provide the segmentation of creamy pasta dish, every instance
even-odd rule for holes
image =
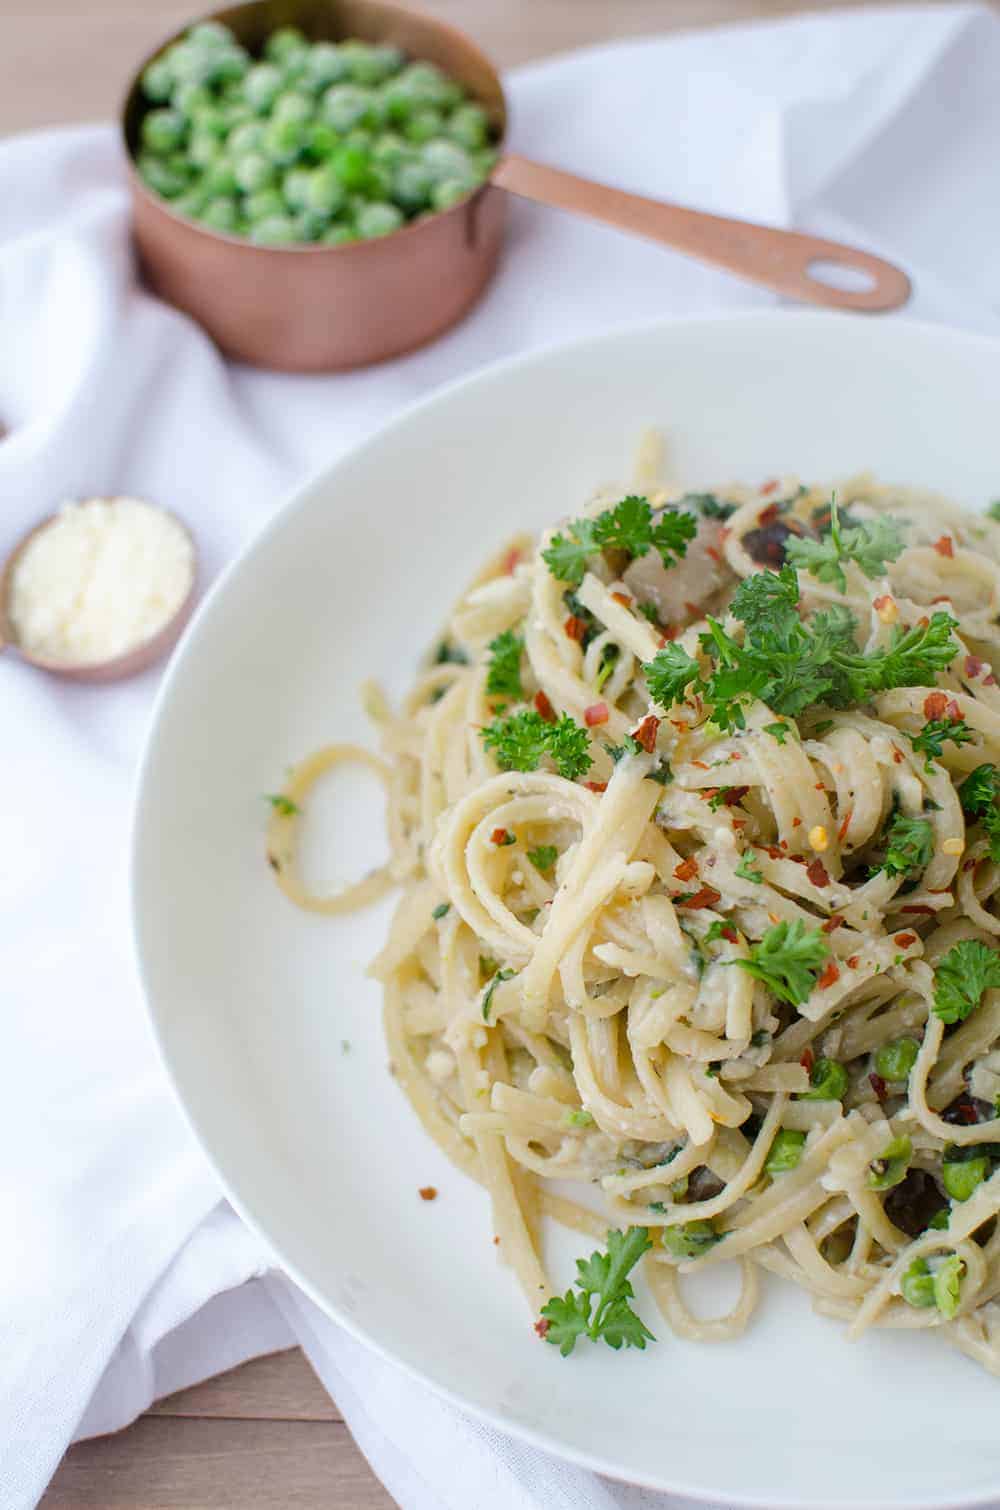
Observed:
[[[535,540],[517,537],[488,562],[456,605],[439,645],[398,710],[374,687],[366,701],[380,731],[382,755],[332,745],[298,767],[274,803],[267,848],[280,886],[301,905],[340,911],[398,885],[401,894],[387,943],[371,969],[383,986],[391,1066],[428,1132],[491,1195],[493,1243],[524,1289],[538,1336],[568,1354],[578,1345],[647,1346],[665,1323],[683,1337],[709,1340],[738,1334],[755,1311],[761,1269],[798,1284],[854,1337],[869,1327],[930,1328],[996,1373],[1000,1368],[1000,733],[1000,522],[860,476],[828,489],[785,478],[698,494],[664,486],[658,448],[649,441],[631,487],[604,490]],[[296,867],[296,829],[312,782],[335,761],[363,758],[386,780],[392,853],[388,867],[332,899],[313,897]],[[686,1276],[724,1262],[740,1266],[741,1292],[731,1312],[705,1320],[685,1302]],[[574,1280],[545,1270],[545,1217],[592,1237]],[[638,1300],[631,1283],[641,1271],[649,1288]]]

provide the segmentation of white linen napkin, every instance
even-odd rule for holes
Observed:
[[[156,1396],[299,1337],[402,1510],[662,1509],[667,1500],[564,1466],[464,1416],[352,1341],[271,1269],[269,1253],[230,1212],[167,1087],[144,1020],[127,940],[125,850],[133,774],[158,673],[103,690],[64,685],[0,657],[0,940],[4,987],[0,1002],[0,1181],[7,1217],[0,1257],[0,1506],[33,1507],[70,1439],[126,1424]],[[469,320],[427,351],[368,371],[325,378],[288,377],[227,367],[200,330],[135,285],[119,145],[109,127],[14,138],[0,149],[0,418],[11,432],[0,444],[0,551],[67,496],[132,492],[173,506],[196,530],[206,582],[278,506],[286,490],[414,397],[495,357],[640,318],[768,304],[770,296],[650,244],[541,208],[517,205],[499,278]],[[905,263],[917,279],[912,314],[1000,331],[1000,199],[991,191],[1000,136],[1000,23],[985,7],[953,5],[843,14],[603,47],[520,70],[509,79],[516,149],[627,188],[853,240]]]

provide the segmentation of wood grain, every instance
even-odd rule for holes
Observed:
[[[176,1417],[205,1418],[293,1420],[308,1422],[341,1421],[342,1417],[300,1350],[292,1349],[252,1361],[202,1384],[166,1397],[152,1407],[152,1414]]]

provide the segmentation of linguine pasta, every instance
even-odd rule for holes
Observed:
[[[761,1268],[801,1286],[854,1337],[870,1326],[933,1328],[992,1371],[1000,1372],[1000,974],[994,953],[1000,930],[1000,845],[987,772],[1000,758],[1000,690],[990,669],[1000,650],[1000,526],[931,497],[853,478],[831,494],[788,480],[685,497],[659,483],[656,447],[645,445],[632,509],[642,528],[687,513],[689,536],[671,551],[635,551],[586,531],[623,497],[609,490],[537,542],[520,537],[491,559],[455,607],[439,652],[397,710],[369,689],[382,755],[337,745],[297,768],[268,836],[271,862],[292,901],[328,911],[358,904],[397,882],[402,891],[388,939],[371,970],[384,987],[386,1032],[394,1072],[430,1135],[490,1193],[495,1237],[535,1313],[554,1294],[541,1251],[545,1216],[602,1242],[609,1229],[645,1228],[652,1244],[642,1263],[657,1306],[676,1334],[706,1341],[742,1332],[757,1303]],[[930,621],[954,620],[932,671],[911,681],[808,698],[806,655],[768,706],[753,679],[722,703],[722,674],[755,632],[736,590],[768,571],[810,634],[849,615],[860,676]],[[386,782],[392,855],[388,867],[334,900],[309,895],[294,863],[298,810],[320,772],[341,759],[366,761]],[[684,1299],[688,1274],[726,1261],[739,1264],[742,1292],[728,1315],[701,1320]],[[592,545],[573,582],[552,569],[580,541]],[[781,649],[779,608],[757,627]],[[896,547],[876,548],[884,520],[895,521]]]

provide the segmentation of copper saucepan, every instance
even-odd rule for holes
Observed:
[[[434,62],[459,81],[489,111],[501,155],[488,183],[451,209],[421,218],[384,238],[338,246],[261,247],[181,217],[143,184],[131,163],[146,106],[139,86],[143,70],[175,37],[144,61],[133,81],[122,112],[132,191],[135,241],[148,281],[166,299],[198,320],[228,356],[265,367],[294,371],[342,370],[402,354],[435,338],[463,316],[479,298],[494,271],[503,235],[507,193],[590,216],[655,240],[793,298],[834,308],[871,312],[898,308],[909,298],[910,282],[904,271],[873,255],[818,237],[709,214],[623,192],[502,151],[508,111],[499,76],[485,55],[458,30],[385,0],[256,0],[214,12],[251,52],[259,53],[271,31],[294,23],[313,40],[353,38],[395,44],[416,59]],[[834,286],[811,275],[817,263],[831,264],[868,284],[863,290]]]

